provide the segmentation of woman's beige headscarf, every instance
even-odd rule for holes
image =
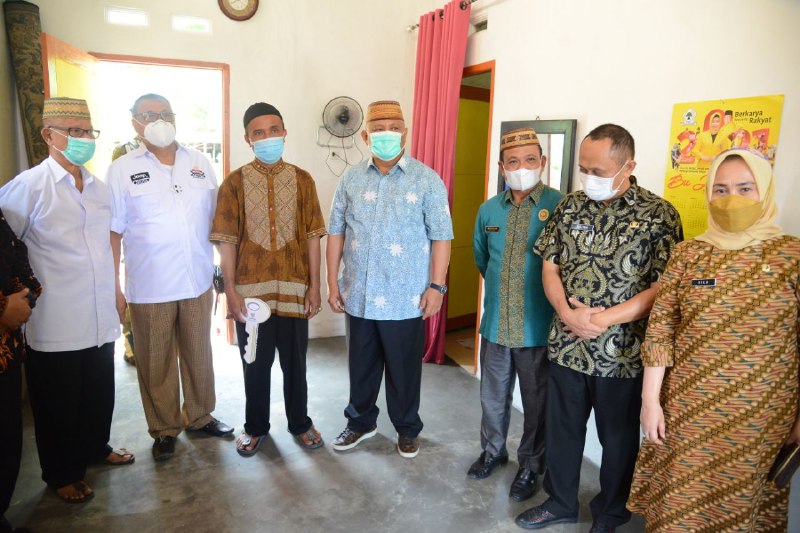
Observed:
[[[706,189],[707,202],[710,202],[715,178],[720,165],[729,157],[736,155],[741,156],[754,176],[762,203],[762,209],[760,217],[749,227],[741,232],[735,233],[724,231],[709,213],[708,220],[708,230],[695,239],[709,243],[719,248],[729,250],[738,250],[783,235],[782,229],[775,221],[777,217],[777,207],[774,200],[774,182],[772,168],[769,161],[759,153],[747,148],[732,148],[721,153],[712,161],[707,178]]]

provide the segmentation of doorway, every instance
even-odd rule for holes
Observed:
[[[472,240],[477,210],[487,197],[487,183],[489,175],[489,155],[491,132],[492,98],[494,61],[465,68],[462,77],[457,128],[452,214],[454,232],[449,273],[449,299],[447,313],[445,351],[447,356],[471,374],[476,374],[478,369],[478,329],[482,307],[481,296],[482,279],[474,263]]]

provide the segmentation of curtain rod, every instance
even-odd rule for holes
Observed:
[[[462,0],[459,5],[460,9],[464,10],[470,5],[478,1],[479,0]],[[411,25],[406,28],[407,32],[411,32],[415,30],[419,27],[419,23]],[[440,19],[444,19],[444,12],[443,9],[440,13]]]

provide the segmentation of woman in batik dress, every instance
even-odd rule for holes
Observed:
[[[641,356],[645,365],[641,419],[645,439],[639,454],[628,509],[645,517],[648,532],[752,532],[787,531],[789,488],[779,489],[766,477],[781,447],[787,442],[800,442],[798,414],[798,302],[800,298],[800,239],[785,235],[776,223],[777,212],[771,164],[759,154],[748,149],[732,149],[718,155],[709,169],[706,191],[709,207],[708,230],[698,237],[678,245],[666,269],[651,316]]]

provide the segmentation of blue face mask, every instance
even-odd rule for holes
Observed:
[[[284,148],[284,137],[271,137],[251,142],[251,145],[257,158],[264,163],[269,164],[274,164],[281,158]]]
[[[68,161],[75,165],[82,166],[92,158],[95,152],[95,140],[91,138],[78,138],[65,135],[57,130],[51,129],[53,131],[63,136],[67,137],[67,146],[64,150],[60,150],[54,146],[55,149],[62,153]]]
[[[391,161],[399,155],[402,149],[401,141],[402,139],[402,134],[398,132],[388,131],[374,132],[369,134],[370,148],[373,154],[380,159],[384,161]]]

